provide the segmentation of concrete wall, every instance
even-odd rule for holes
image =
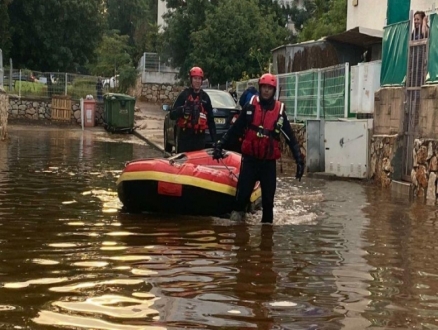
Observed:
[[[382,88],[375,93],[374,106],[374,111],[373,118],[374,120],[373,135],[390,135],[402,133],[403,129],[402,125],[404,109],[404,98],[405,100],[404,89],[401,87],[396,87],[392,88]]]
[[[419,137],[422,137],[432,139],[438,139],[438,85],[432,85],[430,86],[424,86],[421,88],[420,97],[421,101],[419,115]]]
[[[143,83],[154,84],[152,83],[159,84],[174,84],[178,83],[177,75],[177,71],[167,72],[154,72],[144,71],[142,74],[142,81]]]
[[[348,0],[347,19],[347,30],[351,29],[358,26],[378,30],[382,30],[386,24],[387,0],[357,0],[358,4],[357,7],[353,5],[354,0]],[[411,0],[411,10],[416,11],[420,10],[429,13],[434,9],[438,7],[438,0]]]
[[[354,0],[348,0],[347,15],[347,31],[358,26],[378,30],[383,30],[383,28],[386,24],[386,16],[387,4],[386,0],[357,0],[358,5],[356,6],[353,5]]]
[[[59,122],[52,120],[51,112],[51,99],[31,99],[17,98],[10,96],[9,99],[9,107],[8,112],[10,120],[24,120],[47,121]],[[78,101],[73,101],[71,107],[71,117],[70,121],[65,121],[61,123],[81,125],[80,109],[80,105]],[[104,122],[103,119],[103,110],[104,112],[103,102],[96,102],[95,122],[97,126],[102,126]]]

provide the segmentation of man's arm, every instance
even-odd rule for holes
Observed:
[[[174,105],[174,108],[170,111],[170,115],[169,116],[171,120],[175,120],[179,118],[184,116],[184,113],[183,108],[187,99],[187,97],[188,89],[184,89],[179,95]]]
[[[287,117],[286,113],[285,109],[282,115],[283,119],[283,125],[282,129],[286,138],[287,142],[288,145],[296,162],[299,163],[303,163],[299,144],[293,132]]]

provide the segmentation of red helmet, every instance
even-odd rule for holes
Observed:
[[[199,67],[194,67],[190,69],[190,77],[199,77],[203,78],[204,76],[203,70]]]
[[[275,75],[269,73],[265,73],[267,74],[264,74],[260,77],[258,82],[259,86],[263,85],[267,85],[277,88],[277,79]]]

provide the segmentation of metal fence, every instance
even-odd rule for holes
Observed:
[[[92,95],[96,100],[97,96],[97,85],[98,77],[94,76],[54,72],[41,72],[29,70],[20,70],[15,69],[11,70],[7,70],[1,74],[5,90],[10,94],[14,94],[20,97],[45,98],[50,98],[54,95],[67,95],[76,100],[84,98],[88,95]],[[110,82],[110,79],[104,79],[103,82],[107,81]],[[109,82],[107,88],[118,86],[110,86]],[[102,93],[106,90],[103,88]]]
[[[324,118],[327,119],[334,119],[348,117],[348,110],[349,104],[348,100],[350,73],[349,72],[349,63],[345,64],[324,68],[278,75],[277,99],[285,103],[288,113],[293,115],[293,120],[316,119]],[[251,82],[258,89],[257,83],[258,79],[244,81],[236,83],[236,91],[239,97]]]
[[[144,52],[139,62],[137,68],[140,73],[145,71],[150,72],[169,72],[173,73],[179,71],[176,69],[171,67],[168,62],[164,61],[157,53]]]

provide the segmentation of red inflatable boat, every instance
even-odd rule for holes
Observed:
[[[118,195],[126,210],[132,212],[140,212],[145,211],[149,212],[172,213],[198,215],[223,215],[232,211],[241,160],[241,155],[234,152],[226,151],[224,159],[218,162],[212,159],[213,148],[200,151],[181,153],[169,158],[158,158],[132,161],[127,164],[117,182]],[[249,208],[254,207],[260,202],[261,193],[258,182],[251,197]]]

